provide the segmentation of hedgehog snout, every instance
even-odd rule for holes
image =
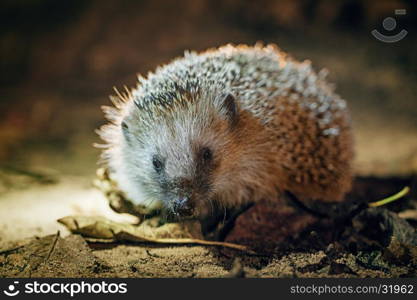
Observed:
[[[176,214],[180,216],[192,216],[194,213],[194,206],[192,202],[191,200],[190,202],[190,197],[184,196],[186,197],[178,197],[178,198],[174,200],[174,204],[173,209],[175,213]]]
[[[195,203],[192,195],[193,193],[193,186],[192,181],[184,178],[180,178],[175,180],[175,194],[172,205],[173,209],[175,213],[181,216],[192,216],[195,212]]]

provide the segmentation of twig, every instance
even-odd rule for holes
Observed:
[[[256,255],[257,253],[250,249],[246,246],[232,243],[216,241],[212,241],[190,238],[178,238],[180,239],[172,238],[166,238],[160,239],[138,236],[122,231],[123,232],[115,233],[115,237],[119,240],[124,240],[136,242],[143,242],[163,244],[192,244],[208,246],[218,246],[246,252],[246,253]]]
[[[146,253],[151,257],[157,258],[161,258],[161,256],[155,254],[150,252],[149,249],[146,249]]]
[[[19,249],[25,246],[23,245],[19,245],[21,246],[17,246],[9,249],[1,250],[0,251],[0,255],[6,255]]]
[[[45,262],[47,262],[51,256],[52,253],[56,246],[58,240],[60,236],[60,231],[58,230],[55,236],[54,240],[50,249],[47,256],[46,257],[44,261]]]

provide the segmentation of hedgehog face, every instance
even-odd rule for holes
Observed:
[[[157,115],[153,114],[151,120],[146,120],[139,114],[144,113],[137,109],[124,118],[119,128],[123,133],[120,143],[120,165],[115,168],[116,178],[120,187],[134,203],[144,205],[152,209],[162,209],[177,216],[201,216],[209,214],[213,206],[213,201],[217,193],[214,175],[221,164],[227,145],[232,139],[234,124],[237,120],[237,111],[233,97],[229,94],[221,96],[220,100],[214,101],[205,101],[199,98],[186,106]]]
[[[215,145],[209,145],[191,136],[179,138],[179,134],[175,134],[154,146],[149,145],[148,152],[147,167],[148,176],[141,184],[152,188],[146,190],[149,196],[151,194],[159,199],[164,208],[169,212],[181,216],[199,215],[203,212],[199,208],[205,207],[206,201],[211,201],[212,192],[212,174],[218,164],[217,157],[215,157]],[[153,195],[152,191],[157,191]]]

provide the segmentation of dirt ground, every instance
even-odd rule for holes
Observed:
[[[13,223],[21,227],[2,227],[2,241],[0,251],[0,273],[2,277],[278,277],[417,277],[417,245],[415,191],[406,200],[389,205],[385,208],[368,208],[353,203],[368,202],[364,196],[374,199],[405,186],[416,187],[416,177],[398,179],[358,178],[349,199],[356,199],[347,207],[355,207],[350,213],[322,215],[331,211],[327,208],[316,207],[316,214],[289,203],[275,205],[259,203],[238,217],[234,226],[225,237],[225,241],[249,246],[255,253],[213,246],[185,245],[164,245],[149,243],[138,243],[86,238],[77,234],[71,234],[56,222],[48,223],[26,217],[30,215],[38,215],[35,210]],[[90,193],[75,195],[72,208],[54,212],[52,203],[46,203],[51,221],[60,216],[74,213],[93,216],[102,215],[119,222],[130,221],[110,211],[105,202],[101,202],[101,211],[96,204],[90,210],[79,201],[79,196],[87,197],[87,202],[100,194]],[[58,228],[59,232],[44,236],[48,232]],[[13,206],[6,211],[13,214]],[[30,228],[36,223],[39,227]],[[63,193],[57,192],[58,197]]]
[[[170,277],[315,277],[415,277],[416,253],[413,254],[414,270],[408,264],[390,263],[382,258],[383,253],[362,254],[361,256],[347,253],[341,253],[336,257],[332,257],[331,247],[326,251],[294,252],[280,256],[247,256],[239,254],[225,254],[218,250],[197,246],[158,247],[131,245],[88,245],[79,235],[70,235],[64,239],[59,238],[51,255],[47,257],[56,236],[52,235],[32,241],[24,247],[15,249],[0,255],[1,270],[4,277],[155,277],[159,278]],[[373,264],[366,264],[370,260]]]

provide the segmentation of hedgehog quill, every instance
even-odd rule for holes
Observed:
[[[213,210],[239,207],[262,200],[278,201],[280,195],[287,190],[302,201],[341,202],[351,186],[352,174],[353,144],[349,112],[345,101],[334,92],[333,86],[326,81],[326,71],[315,73],[309,61],[299,62],[280,50],[274,45],[263,46],[258,44],[252,47],[243,45],[235,46],[229,45],[199,53],[187,51],[184,56],[156,69],[145,78],[140,76],[137,87],[126,94],[113,99],[114,107],[103,107],[109,123],[98,131],[105,143],[102,158],[111,175],[129,200],[150,210],[162,210],[180,217],[191,216],[202,218],[214,214]]]

